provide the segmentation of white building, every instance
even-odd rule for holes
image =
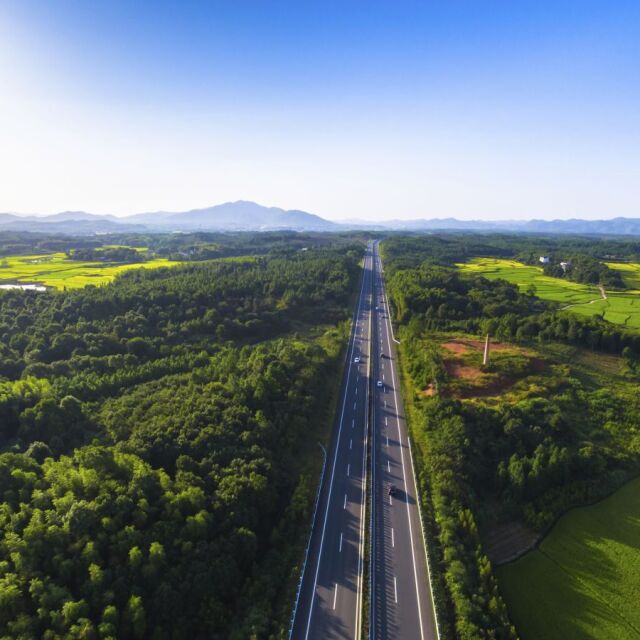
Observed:
[[[550,262],[550,257],[548,256],[540,256],[539,258],[539,262],[542,264],[549,264]]]

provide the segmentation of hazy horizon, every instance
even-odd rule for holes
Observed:
[[[330,220],[444,218],[500,220],[637,217],[640,198],[640,89],[636,78],[640,60],[640,6],[632,2],[476,3],[323,3],[317,6],[290,2],[85,3],[6,0],[0,8],[0,36],[6,53],[0,61],[0,176],[0,211],[25,214],[77,210],[120,216],[155,210],[182,211],[240,199],[314,213]]]
[[[410,216],[394,215],[380,216],[376,218],[368,218],[364,216],[335,216],[325,215],[321,212],[302,209],[298,207],[284,207],[277,204],[267,204],[258,202],[259,205],[287,210],[297,210],[316,215],[333,222],[346,222],[379,223],[393,221],[407,221],[423,219],[428,220],[433,219],[454,218],[461,221],[507,222],[514,221],[543,220],[547,221],[576,219],[591,220],[609,220],[621,217],[632,218],[640,218],[640,215],[634,216],[621,216],[617,215],[603,216],[533,216],[525,218],[521,217],[501,217],[477,216],[418,215]],[[85,209],[63,209],[55,211],[39,212],[0,211],[0,214],[10,214],[22,217],[44,217],[64,213],[86,213],[124,218],[137,214],[168,213],[179,213],[194,210],[205,209],[230,202],[246,201],[246,198],[236,198],[236,199],[224,202],[213,202],[208,205],[197,206],[192,208],[169,209],[165,208],[149,211],[138,211],[114,213],[96,211]]]

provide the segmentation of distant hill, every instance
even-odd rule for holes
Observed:
[[[640,235],[640,219],[620,217],[608,220],[585,220],[579,219],[555,220],[501,221],[461,220],[453,218],[412,219],[408,220],[396,219],[375,223],[358,220],[353,220],[336,223],[302,210],[286,210],[275,207],[266,207],[251,201],[237,201],[181,212],[156,211],[123,217],[93,214],[81,211],[69,211],[48,215],[18,215],[10,213],[0,213],[0,230],[48,232],[70,234],[85,234],[127,232],[214,231],[262,231],[275,230],[318,231],[338,231],[352,229],[364,229],[374,231],[397,230],[412,232],[450,231],[549,233],[554,234]]]
[[[330,231],[340,229],[339,225],[307,212],[296,210],[286,210],[274,207],[265,207],[254,202],[238,201],[182,212],[152,212],[123,217],[93,214],[85,212],[66,212],[42,216],[0,213],[0,230],[53,232],[71,234],[85,234],[136,231],[259,231],[283,229],[305,231]]]
[[[285,210],[274,207],[266,207],[250,201],[236,201],[205,208],[176,213],[164,212],[145,213],[131,216],[128,220],[154,227],[181,230],[261,230],[282,229],[328,231],[335,229],[338,225],[313,214],[297,210]]]
[[[593,220],[569,219],[516,221],[512,220],[501,221],[459,220],[454,218],[401,220],[391,220],[378,224],[388,229],[403,230],[416,232],[425,231],[457,231],[541,233],[591,235],[640,235],[640,219],[619,217],[607,220]]]

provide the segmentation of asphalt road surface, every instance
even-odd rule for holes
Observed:
[[[369,636],[371,640],[430,640],[438,638],[411,458],[396,366],[396,358],[377,244],[373,243],[367,247],[361,289],[354,317],[331,448],[328,455],[299,596],[294,613],[291,637],[297,640],[360,639],[362,634],[364,547],[365,528],[371,523],[371,588],[369,618]],[[367,482],[371,483],[372,518],[365,512]],[[367,444],[371,445],[371,474],[367,468]],[[369,419],[372,424],[372,443],[367,443]],[[396,495],[388,495],[391,483],[396,487]]]

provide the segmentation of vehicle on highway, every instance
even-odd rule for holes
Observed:
[[[381,388],[382,386],[383,388],[383,382],[379,380],[377,382],[377,387]]]
[[[354,363],[359,363],[360,361],[360,357],[358,356],[357,355],[354,359]]]
[[[390,484],[388,488],[388,495],[391,496],[395,496],[398,494],[398,490],[396,486],[394,484]]]

